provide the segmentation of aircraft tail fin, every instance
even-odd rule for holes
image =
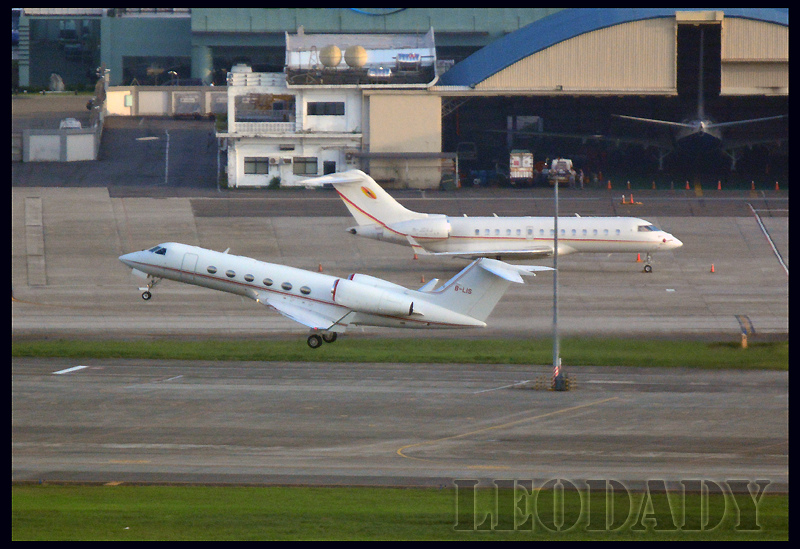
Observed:
[[[402,206],[367,174],[359,170],[351,170],[343,172],[332,174],[303,181],[306,185],[315,187],[329,184],[333,186],[359,225],[372,225],[376,224],[385,225],[413,219],[427,218],[428,214],[411,211]]]
[[[458,313],[463,314],[484,322],[489,316],[512,282],[517,283],[523,283],[522,275],[533,275],[537,271],[553,270],[549,267],[522,265],[513,265],[497,260],[486,258],[480,258],[471,263],[447,282],[440,288],[427,294],[427,299],[438,305]]]

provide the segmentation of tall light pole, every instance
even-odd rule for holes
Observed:
[[[557,180],[554,183],[554,198],[555,202],[554,207],[555,211],[554,216],[554,253],[553,257],[554,273],[554,288],[553,293],[554,297],[553,310],[553,364],[552,389],[560,391],[565,390],[565,381],[561,369],[560,350],[558,328],[558,222],[559,213],[558,200],[558,190],[559,184]]]

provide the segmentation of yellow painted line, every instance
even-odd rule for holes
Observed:
[[[484,428],[460,434],[403,446],[396,451],[397,455],[408,459],[412,459],[422,461],[430,461],[432,460],[405,455],[404,452],[409,449],[434,444],[445,441],[457,439],[489,431],[506,428],[523,423],[584,408],[597,405],[617,399],[620,397],[612,397],[606,399],[559,410],[494,426]]]

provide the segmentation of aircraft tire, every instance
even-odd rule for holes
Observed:
[[[647,273],[648,273],[652,272],[652,266],[650,265],[645,265],[644,268],[644,272]]]
[[[313,334],[308,337],[308,338],[307,342],[309,347],[313,349],[319,348],[322,344],[323,342],[322,338],[318,335],[317,334]]]
[[[332,343],[336,341],[337,337],[337,333],[335,332],[330,332],[322,335],[322,338],[324,342],[328,343]]]
[[[152,294],[148,291],[146,291],[142,293],[142,298],[147,301],[148,300],[152,297]]]

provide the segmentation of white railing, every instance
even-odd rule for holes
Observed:
[[[264,134],[285,133],[295,133],[296,129],[296,122],[236,122],[232,124],[231,133],[254,135]]]

